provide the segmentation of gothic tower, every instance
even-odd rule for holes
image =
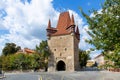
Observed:
[[[74,17],[72,14],[71,18],[69,12],[64,12],[60,14],[57,26],[56,27],[56,28],[51,27],[51,21],[49,20],[47,29],[45,30],[47,30],[48,44],[51,54],[50,58],[49,56],[48,65],[48,70],[49,72],[56,71],[74,71],[79,69],[80,68],[79,65],[79,53],[78,55],[79,51],[78,46],[80,39],[80,35],[79,31],[78,26],[76,26],[74,21]]]

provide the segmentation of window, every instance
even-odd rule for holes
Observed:
[[[56,49],[53,50],[56,51]]]
[[[62,39],[62,37],[59,38]]]
[[[62,53],[60,53],[60,56],[62,56]]]
[[[65,48],[65,51],[67,51],[67,48]]]

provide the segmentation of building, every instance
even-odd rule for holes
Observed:
[[[59,17],[59,18],[56,28],[51,27],[51,21],[49,20],[47,29],[45,30],[47,30],[48,44],[51,54],[50,58],[49,56],[48,65],[48,70],[49,72],[58,71],[74,71],[79,69],[80,68],[79,65],[79,53],[78,46],[80,39],[80,35],[79,31],[78,26],[76,26],[74,21],[74,17],[72,14],[71,18],[69,12],[62,12]]]
[[[87,60],[86,68],[87,67],[93,67],[94,64],[95,66],[95,61],[93,60]]]
[[[20,50],[16,53],[18,54],[20,53],[29,54],[34,54],[35,52],[36,51],[28,48],[25,48]]]
[[[28,48],[24,48],[25,55],[26,54],[31,54],[35,53],[35,50],[30,49]]]
[[[101,55],[96,56],[94,59],[98,66],[104,65],[105,62],[103,54],[99,54]]]

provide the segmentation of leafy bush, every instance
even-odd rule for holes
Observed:
[[[43,66],[45,65],[43,60],[41,56],[40,55],[35,53],[30,55],[29,54],[19,53],[20,54],[16,54],[5,56],[1,56],[0,59],[0,65],[2,68],[2,69],[6,71],[7,69],[7,71],[10,70],[25,70],[32,69],[36,70],[37,69],[45,67]]]

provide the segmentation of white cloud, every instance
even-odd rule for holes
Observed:
[[[53,8],[52,1],[54,0],[32,0],[30,4],[27,2],[24,3],[26,4],[21,3],[20,0],[2,0],[0,3],[0,9],[4,9],[6,11],[7,15],[2,19],[0,19],[0,30],[5,29],[6,31],[7,29],[9,33],[0,35],[0,49],[1,51],[5,44],[5,43],[9,42],[13,42],[20,46],[25,47],[31,48],[34,49],[36,44],[39,44],[40,41],[46,39],[46,30],[45,32],[47,25],[49,17],[51,20],[52,26],[55,27],[57,23],[56,23],[58,20],[59,12]],[[80,45],[79,43],[80,48],[84,49],[85,50],[91,47],[90,45],[89,47],[87,43],[86,45],[85,39],[86,39],[90,38],[86,32],[86,31],[88,28],[88,26],[86,25],[84,25],[84,23],[82,19],[75,11],[71,10],[68,11],[75,16],[75,20],[76,24],[80,27],[79,28],[81,35]]]
[[[100,9],[96,12],[98,12],[98,14],[102,14],[102,9]],[[96,14],[92,13],[91,12],[90,17],[95,17],[95,15]]]
[[[38,45],[40,41],[46,38],[46,32],[45,32],[49,18],[51,18],[53,22],[52,23],[54,24],[58,16],[59,12],[55,11],[52,5],[52,0],[32,0],[30,4],[27,2],[26,1],[24,5],[20,0],[2,0],[0,3],[0,9],[4,9],[5,10],[7,14],[3,19],[1,17],[0,22],[0,30],[8,30],[9,34],[0,34],[0,51],[3,48],[6,42],[13,42],[23,47],[34,48],[37,43]]]

